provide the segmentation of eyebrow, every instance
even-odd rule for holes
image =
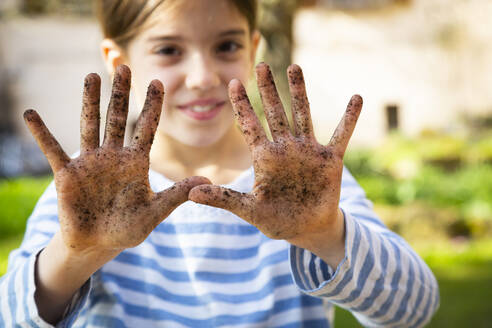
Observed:
[[[174,36],[170,35],[171,36],[163,36],[149,37],[147,41],[149,42],[160,41],[178,41],[183,39],[183,38],[178,36]]]
[[[170,35],[163,35],[161,36],[157,36],[148,38],[147,42],[164,41],[180,41],[184,39],[180,36]],[[219,37],[229,36],[240,35],[245,35],[246,33],[244,29],[238,28],[240,29],[233,29],[224,31],[218,34]]]
[[[229,30],[219,33],[219,36],[223,36],[238,35],[245,35],[246,33],[244,29],[240,28],[238,29],[233,29]]]

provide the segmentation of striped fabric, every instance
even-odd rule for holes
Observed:
[[[269,239],[254,227],[227,211],[189,202],[180,206],[137,247],[126,250],[94,274],[74,297],[58,327],[331,327],[333,323],[333,304],[350,310],[365,327],[422,327],[438,308],[439,298],[437,283],[431,271],[402,238],[388,230],[371,210],[371,204],[349,172],[345,169],[342,182],[341,205],[345,215],[346,237],[346,256],[337,268],[331,268],[323,261],[309,251],[290,245],[286,241]],[[52,183],[43,195],[29,220],[23,244],[10,254],[8,272],[0,280],[0,327],[52,327],[39,317],[33,297],[35,289],[34,270],[36,256],[59,228],[55,188]],[[254,176],[252,167],[227,187],[246,192],[252,188]],[[151,170],[150,181],[155,191],[169,187],[172,182]]]

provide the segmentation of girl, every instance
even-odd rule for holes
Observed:
[[[22,246],[11,254],[8,271],[0,283],[0,326],[153,327],[211,327],[222,326],[267,327],[331,327],[334,303],[352,311],[362,324],[370,326],[423,326],[438,306],[437,284],[430,270],[402,239],[388,230],[374,214],[360,187],[343,167],[342,158],[362,106],[362,98],[354,95],[328,146],[318,145],[314,136],[302,73],[295,64],[288,69],[294,124],[291,132],[267,65],[261,64],[255,68],[258,85],[273,141],[268,140],[249,103],[243,86],[250,75],[259,38],[255,25],[256,1],[210,0],[123,1],[107,0],[98,3],[104,39],[102,46],[104,60],[114,79],[103,142],[99,143],[99,101],[100,79],[95,73],[86,76],[81,119],[81,149],[78,157],[69,159],[33,109],[25,112],[26,122],[53,169],[55,181],[43,195],[29,221]],[[136,99],[143,109],[129,145],[123,146],[131,79]]]

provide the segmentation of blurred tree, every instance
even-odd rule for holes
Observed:
[[[307,0],[312,3],[314,2],[319,5],[330,8],[350,10],[351,9],[375,9],[384,7],[390,5],[397,4],[406,5],[413,1],[411,0]]]
[[[290,102],[288,98],[289,93],[286,72],[287,67],[292,63],[293,35],[293,20],[295,12],[300,0],[260,0],[258,26],[265,40],[266,46],[265,52],[263,55],[263,60],[270,65],[274,75],[279,93],[288,112],[290,112]],[[289,120],[291,115],[288,113]]]
[[[413,0],[259,0],[259,9],[258,26],[265,40],[266,48],[263,54],[260,54],[265,62],[271,66],[280,96],[286,110],[289,121],[291,120],[289,92],[286,71],[287,67],[292,63],[293,41],[293,22],[296,10],[300,7],[321,7],[325,8],[346,10],[369,9],[376,9],[391,5],[409,5]],[[257,113],[262,117],[262,110]]]
[[[275,76],[276,84],[285,107],[288,112],[290,112],[290,106],[287,77],[285,72],[288,66],[292,63],[293,39],[293,23],[295,12],[299,7],[316,6],[345,10],[352,9],[364,9],[377,8],[394,4],[408,4],[413,0],[259,0],[259,9],[258,26],[266,42],[266,48],[263,55],[263,60],[270,65]],[[288,113],[289,121],[291,115]]]
[[[32,15],[43,14],[47,12],[51,1],[47,0],[22,0],[20,3],[20,8],[21,12],[25,14]]]

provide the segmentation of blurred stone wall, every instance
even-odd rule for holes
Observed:
[[[25,174],[44,174],[50,172],[49,166],[24,124],[22,117],[23,110],[34,107],[41,115],[51,130],[70,155],[78,148],[78,122],[76,113],[80,110],[80,91],[83,80],[79,80],[75,91],[75,83],[70,83],[77,71],[100,69],[102,66],[94,55],[97,51],[97,31],[92,21],[88,24],[78,18],[91,16],[91,0],[0,0],[0,177],[9,177]],[[91,46],[93,50],[91,56],[86,56],[85,46]],[[50,18],[44,15],[55,15]],[[68,109],[75,110],[72,114]]]
[[[364,97],[364,108],[350,144],[378,145],[388,133],[386,108],[397,106],[400,131],[408,135],[416,135],[425,129],[460,132],[460,117],[477,115],[492,116],[492,94],[489,89],[492,84],[492,24],[492,1],[474,0],[415,0],[402,6],[390,6],[382,8],[353,11],[335,10],[321,6],[302,10],[297,13],[294,28],[295,51],[292,58],[303,67],[317,135],[322,141],[328,141],[334,128],[338,123],[352,94],[359,93]]]
[[[99,51],[100,33],[94,20],[88,19],[57,17],[17,17],[0,21],[0,50],[3,56],[3,75],[8,77],[11,103],[9,108],[13,126],[20,140],[14,148],[23,149],[31,145],[36,149],[31,136],[23,121],[22,114],[27,109],[32,108],[38,111],[47,125],[69,155],[73,153],[79,148],[79,117],[81,108],[83,80],[86,74],[93,72],[99,73],[103,79],[102,109],[106,107],[110,85]],[[5,107],[1,112],[5,112],[9,109]],[[9,140],[9,148],[14,144]]]

